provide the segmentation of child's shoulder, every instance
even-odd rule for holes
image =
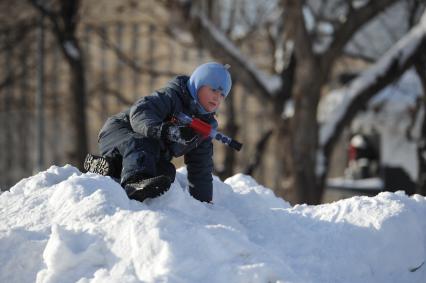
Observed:
[[[189,78],[186,76],[177,76],[171,80],[163,87],[154,92],[160,94],[165,95],[169,95],[180,96],[186,93],[187,92],[186,87],[186,82]]]

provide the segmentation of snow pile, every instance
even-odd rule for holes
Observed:
[[[0,195],[0,282],[235,282],[423,282],[426,277],[426,198],[417,195],[410,198],[401,193],[383,193],[373,198],[356,197],[330,204],[315,206],[300,205],[292,207],[248,176],[237,175],[223,182],[214,180],[214,204],[201,203],[190,197],[187,190],[185,169],[178,169],[177,178],[169,192],[158,198],[141,203],[128,199],[119,185],[109,178],[91,174],[83,174],[71,166],[59,167],[53,166],[46,171],[21,181],[9,191]]]

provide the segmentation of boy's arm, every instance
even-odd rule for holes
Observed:
[[[213,168],[213,145],[210,138],[201,143],[199,146],[192,150],[184,156],[184,161],[187,167],[188,175],[189,190],[191,195],[198,200],[204,202],[211,202],[213,195],[213,180],[212,176]]]
[[[145,137],[158,138],[158,132],[160,129],[162,123],[172,114],[175,107],[176,102],[172,97],[172,95],[166,92],[158,92],[148,96],[147,96],[137,102],[131,107],[129,116],[130,118],[130,123],[133,130],[138,133]]]

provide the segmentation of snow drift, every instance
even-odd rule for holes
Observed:
[[[89,173],[84,175],[72,166],[59,167],[53,166],[48,170],[21,181],[8,191],[0,195],[0,282],[245,282],[426,282],[426,198],[418,195],[408,197],[402,193],[382,193],[375,197],[356,197],[329,204],[315,206],[299,205],[292,207],[248,176],[237,175],[223,182],[214,178],[214,204],[199,203],[187,193],[186,172],[184,168],[178,169],[177,178],[169,192],[158,198],[141,203],[128,199],[119,185],[109,178]]]

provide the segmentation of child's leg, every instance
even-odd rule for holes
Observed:
[[[172,183],[174,182],[176,174],[176,169],[173,163],[163,158],[160,158],[159,162],[157,164],[157,175],[164,175],[169,177]]]
[[[122,162],[121,183],[124,184],[137,181],[141,179],[157,176],[156,164],[158,163],[160,150],[160,145],[158,141],[148,138],[141,138],[139,134],[134,133],[126,142],[117,147],[122,155],[123,160]]]

